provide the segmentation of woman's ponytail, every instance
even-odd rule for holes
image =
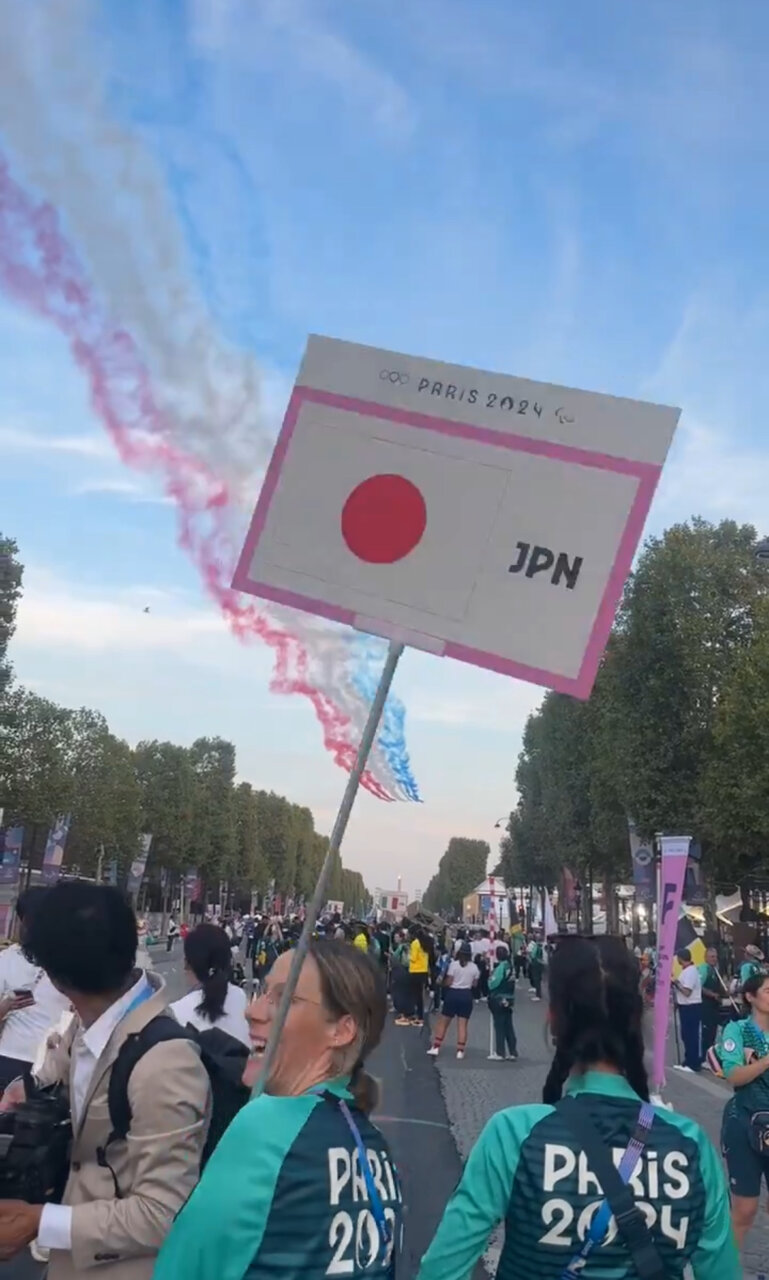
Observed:
[[[380,1098],[380,1087],[377,1080],[365,1071],[362,1063],[358,1061],[353,1068],[349,1086],[354,1102],[355,1108],[368,1116],[378,1105]]]
[[[200,985],[201,999],[195,1010],[212,1023],[218,1021],[224,1013],[232,962],[231,943],[224,930],[215,925],[204,923],[190,932],[184,943],[185,964]]]
[[[218,1021],[223,1016],[229,983],[229,969],[212,968],[201,982],[202,999],[196,1011],[212,1022]]]

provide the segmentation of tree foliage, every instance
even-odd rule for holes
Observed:
[[[440,861],[437,873],[428,884],[423,901],[426,908],[441,913],[456,915],[461,914],[463,899],[477,887],[486,877],[490,848],[488,842],[464,837],[452,837]]]
[[[23,570],[18,558],[18,547],[14,541],[0,534],[0,699],[9,683],[11,672],[7,660],[7,651],[9,642],[14,630],[17,604],[21,593]]]
[[[629,580],[591,699],[586,704],[550,692],[527,724],[516,774],[518,801],[501,847],[500,870],[509,884],[555,884],[563,864],[606,881],[629,873],[627,818],[630,814],[647,839],[660,830],[690,833],[702,840],[711,879],[736,879],[737,858],[743,870],[769,858],[769,574],[754,556],[756,530],[727,520],[715,525],[697,517],[647,541]]]
[[[207,896],[219,901],[220,887],[231,901],[248,902],[252,895],[279,894],[284,902],[312,897],[329,839],[316,831],[311,809],[238,779],[235,746],[221,737],[199,738],[188,747],[169,742],[143,741],[133,748],[112,733],[101,713],[84,708],[69,710],[12,682],[5,658],[21,588],[22,572],[14,542],[0,537],[0,805],[5,823],[25,826],[27,845],[39,860],[50,827],[58,814],[72,815],[64,866],[90,876],[114,862],[123,876],[136,854],[142,832],[153,836],[146,881],[165,897],[192,867],[203,880]],[[344,867],[338,854],[334,861],[329,897],[344,900],[349,909],[365,910],[371,901],[360,874]]]

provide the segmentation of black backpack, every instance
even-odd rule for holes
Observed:
[[[181,1039],[194,1042],[199,1046],[202,1062],[209,1076],[212,1090],[212,1112],[209,1130],[201,1161],[202,1170],[224,1132],[236,1114],[250,1098],[250,1089],[242,1084],[242,1077],[249,1051],[237,1038],[216,1027],[200,1032],[190,1024],[183,1028],[171,1014],[159,1014],[137,1032],[129,1035],[121,1047],[112,1069],[108,1092],[108,1104],[111,1128],[106,1144],[96,1152],[99,1165],[111,1170],[117,1199],[123,1198],[117,1179],[107,1160],[107,1149],[113,1141],[125,1140],[130,1128],[132,1116],[128,1092],[128,1083],[134,1067],[149,1050],[161,1043]]]

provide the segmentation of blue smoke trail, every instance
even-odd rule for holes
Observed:
[[[417,802],[422,802],[419,790],[412,771],[405,739],[405,723],[406,709],[401,700],[391,694],[387,701],[377,741],[379,747],[397,784],[401,799]],[[359,635],[352,642],[352,667],[350,675],[351,683],[361,697],[370,703],[374,697],[385,656],[385,643],[375,637]]]

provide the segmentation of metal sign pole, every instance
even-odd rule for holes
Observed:
[[[252,1096],[259,1096],[262,1092],[275,1058],[280,1037],[295,990],[302,965],[306,956],[318,916],[325,900],[326,889],[334,855],[339,852],[362,776],[374,741],[384,707],[398,663],[404,649],[403,643],[390,642],[386,659],[361,738],[354,766],[351,770],[330,838],[329,847],[320,872],[313,898],[308,908],[301,935],[295,951],[289,975],[271,1029],[260,1075],[255,1083]]]

